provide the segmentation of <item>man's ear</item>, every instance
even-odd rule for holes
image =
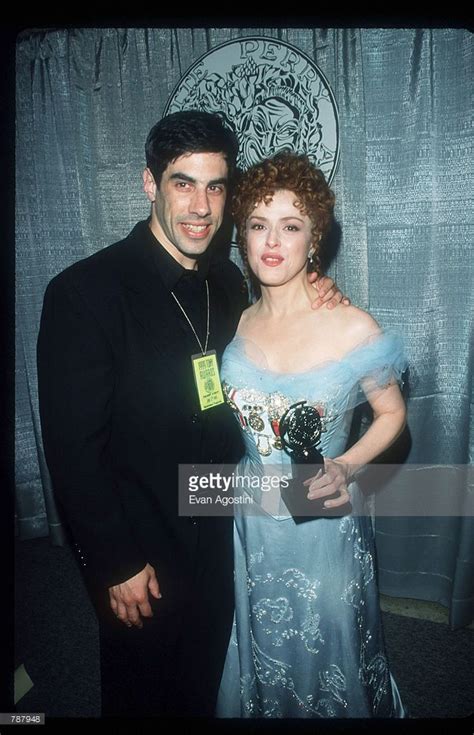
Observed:
[[[149,168],[145,168],[143,175],[143,189],[146,194],[149,201],[153,203],[156,200],[157,188],[153,174]]]

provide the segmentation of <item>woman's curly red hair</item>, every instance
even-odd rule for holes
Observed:
[[[255,206],[262,201],[269,203],[277,190],[289,190],[297,196],[295,204],[303,213],[308,215],[312,222],[313,246],[315,250],[313,257],[313,269],[321,275],[320,241],[329,228],[333,214],[335,197],[328,185],[322,172],[314,166],[306,155],[292,153],[291,151],[281,151],[249,168],[240,178],[234,191],[232,203],[232,212],[237,229],[238,241],[246,261],[246,223]]]

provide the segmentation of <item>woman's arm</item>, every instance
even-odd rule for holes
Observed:
[[[370,427],[362,438],[343,454],[333,459],[325,458],[325,472],[324,476],[314,478],[306,483],[309,487],[308,497],[314,500],[340,491],[340,497],[326,502],[325,506],[329,508],[341,506],[349,500],[347,486],[352,476],[361,468],[376,458],[396,440],[403,430],[406,419],[406,407],[399,388],[397,384],[393,384],[381,389],[375,389],[371,381],[366,380],[361,383],[374,413],[374,419]]]
[[[359,441],[341,455],[333,459],[325,458],[325,474],[304,483],[309,487],[308,497],[314,499],[327,496],[339,491],[341,497],[327,501],[327,507],[338,507],[349,501],[347,486],[355,472],[376,458],[394,442],[404,429],[406,417],[406,408],[398,385],[394,383],[385,387],[379,387],[372,377],[361,379],[361,385],[373,410],[374,419],[369,429]],[[367,341],[368,343],[382,333],[379,325],[369,313],[357,307],[350,306],[338,311],[339,321],[334,323],[334,335],[338,334],[344,352],[351,350]]]

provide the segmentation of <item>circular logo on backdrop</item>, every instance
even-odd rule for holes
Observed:
[[[164,114],[187,109],[196,109],[219,114],[223,120],[238,136],[240,148],[238,164],[243,169],[287,147],[297,153],[306,153],[315,165],[321,169],[329,184],[335,173],[339,155],[339,134],[338,113],[333,93],[325,76],[310,58],[290,44],[264,37],[249,37],[231,41],[215,48],[197,60],[181,79],[168,101]]]

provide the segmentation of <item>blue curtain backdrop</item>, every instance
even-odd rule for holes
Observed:
[[[329,80],[340,111],[341,158],[333,184],[337,197],[336,215],[342,230],[342,244],[330,272],[355,304],[368,309],[385,328],[392,327],[403,333],[410,359],[409,424],[413,443],[408,462],[429,465],[460,465],[472,463],[473,429],[472,392],[472,321],[473,305],[471,243],[473,39],[469,32],[457,29],[133,29],[73,29],[26,32],[17,41],[16,238],[17,242],[16,469],[17,529],[20,539],[49,535],[54,545],[64,541],[44,459],[38,414],[35,349],[44,290],[49,280],[68,265],[123,237],[150,209],[140,186],[144,159],[143,145],[149,129],[161,116],[169,96],[185,71],[198,57],[225,41],[255,35],[287,41],[314,59]],[[438,601],[449,608],[452,627],[469,624],[474,610],[474,550],[472,518],[430,516],[422,518],[376,518],[380,589],[387,594]]]

